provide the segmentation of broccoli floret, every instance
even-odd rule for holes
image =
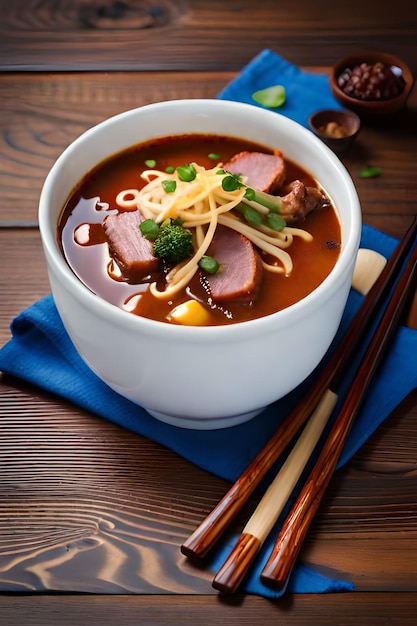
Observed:
[[[154,241],[153,248],[153,255],[160,258],[167,264],[176,264],[190,256],[193,252],[192,239],[192,235],[191,231],[185,228],[176,220],[167,220],[162,224],[157,236]]]

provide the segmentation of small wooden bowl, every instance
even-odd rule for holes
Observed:
[[[364,51],[349,55],[341,59],[333,66],[329,76],[329,81],[331,90],[334,96],[340,104],[354,112],[364,119],[380,119],[392,116],[404,108],[407,99],[410,93],[414,83],[414,78],[410,69],[402,60],[391,54],[368,51]],[[366,100],[350,96],[342,90],[338,83],[339,76],[347,69],[352,69],[362,63],[374,64],[380,62],[394,70],[395,75],[402,77],[404,83],[402,91],[396,96],[389,99],[373,99]]]
[[[337,154],[345,152],[349,147],[359,132],[361,124],[359,116],[352,111],[331,109],[317,111],[309,117],[308,123],[312,131]]]

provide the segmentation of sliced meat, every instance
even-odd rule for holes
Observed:
[[[239,174],[245,176],[247,185],[257,190],[272,193],[278,191],[285,179],[285,164],[284,159],[280,153],[271,154],[256,152],[243,151],[233,156],[228,162],[223,165],[223,169],[235,174]]]
[[[152,255],[152,245],[142,234],[139,227],[141,222],[145,219],[137,209],[136,211],[129,211],[108,215],[103,222],[103,228],[109,247],[110,254],[114,259],[119,267],[122,275],[125,280],[131,283],[139,282],[158,270],[161,261]]]
[[[245,236],[230,228],[219,225],[212,242],[209,247],[207,254],[214,257],[220,263],[220,268],[215,275],[204,275],[204,280],[207,291],[214,302],[220,303],[232,300],[237,302],[246,303],[255,300],[258,295],[262,279],[263,269],[260,257],[254,246]]]
[[[281,206],[280,215],[288,222],[304,219],[307,214],[312,211],[329,205],[329,200],[319,189],[312,187],[306,187],[300,180],[294,180],[288,187],[288,193],[280,198],[281,202]]]

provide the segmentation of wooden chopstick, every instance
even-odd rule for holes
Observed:
[[[288,456],[283,466],[261,500],[242,532],[235,546],[213,580],[213,587],[224,593],[234,593],[242,581],[252,563],[282,511],[299,479],[327,423],[338,398],[337,394],[328,389],[319,405],[308,422],[292,451]],[[352,383],[356,390],[362,390],[354,410],[357,411],[378,363],[386,349],[397,320],[408,294],[409,284],[404,285],[413,266],[413,256],[406,267],[404,279],[400,282],[393,295],[395,308],[388,309],[382,318],[377,333],[384,332],[388,328],[387,334],[377,336],[376,340],[371,340],[364,357],[361,367],[366,367],[366,376],[362,374],[358,382],[357,377],[360,373],[359,367]]]
[[[416,290],[417,266],[417,247],[415,247],[395,288],[391,298],[370,342],[338,415],[328,435],[318,459],[310,473],[289,513],[269,558],[261,574],[262,582],[279,590],[285,587],[310,524],[317,510],[334,471],[351,426],[361,406],[364,397],[374,374],[388,348],[410,296],[412,289]]]
[[[234,593],[242,582],[247,572],[284,508],[300,477],[332,413],[338,398],[336,394],[328,388],[306,425],[288,457],[260,501],[254,512],[245,526],[233,549],[217,573],[213,581],[213,587],[223,593]]]
[[[221,536],[223,532],[248,500],[250,496],[287,446],[309,417],[320,401],[327,388],[336,389],[352,357],[368,331],[376,311],[392,285],[399,267],[403,263],[417,232],[417,215],[396,248],[374,285],[370,290],[337,347],[308,390],[281,424],[263,448],[216,506],[184,543],[181,547],[182,553],[191,559],[201,560],[206,556]]]

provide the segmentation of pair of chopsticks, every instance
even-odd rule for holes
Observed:
[[[286,447],[310,418],[294,448],[245,527],[235,547],[215,577],[212,586],[224,593],[233,593],[238,587],[286,503],[316,444],[339,397],[341,383],[351,368],[351,361],[368,338],[368,344],[350,387],[318,457],[286,519],[269,558],[261,574],[262,582],[279,590],[284,590],[305,536],[333,473],[351,425],[358,412],[371,380],[389,345],[416,280],[417,250],[415,243],[417,228],[417,215],[366,297],[334,352],[306,394],[302,397],[265,446],[213,510],[180,548],[189,559],[203,560]],[[369,336],[372,325],[374,329],[370,340]]]

